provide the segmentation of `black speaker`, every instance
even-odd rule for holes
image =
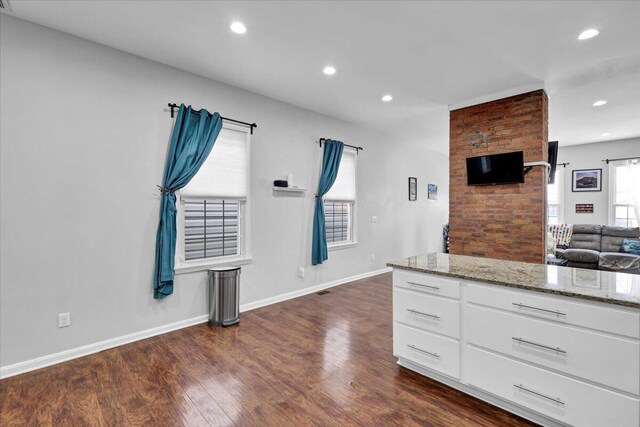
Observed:
[[[275,180],[274,182],[274,186],[277,187],[288,187],[288,182],[285,180]]]

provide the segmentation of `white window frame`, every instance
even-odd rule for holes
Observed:
[[[203,271],[216,266],[227,265],[239,266],[248,264],[252,261],[250,239],[250,231],[251,193],[250,188],[251,166],[251,134],[248,128],[230,123],[224,122],[222,128],[245,133],[247,140],[247,158],[249,159],[247,171],[247,199],[238,199],[230,197],[218,197],[214,196],[206,197],[186,197],[181,195],[180,190],[176,192],[177,205],[176,224],[177,229],[176,238],[175,264],[174,268],[175,274]],[[185,222],[184,207],[185,201],[190,199],[194,200],[211,199],[240,200],[238,224],[239,246],[239,255],[185,261],[185,237],[184,232]],[[212,153],[216,150],[214,145]]]
[[[633,205],[627,204],[616,204],[616,179],[617,181],[616,172],[617,166],[622,166],[628,164],[629,160],[625,160],[621,161],[613,161],[609,163],[608,173],[609,185],[609,193],[608,208],[609,212],[608,216],[609,226],[615,226],[616,207],[621,206],[627,207],[627,209],[634,209]],[[640,219],[636,218],[637,225],[640,225]]]
[[[332,242],[328,242],[327,246],[329,250],[337,250],[357,246],[358,242],[356,238],[356,228],[355,226],[356,222],[355,218],[356,212],[355,213],[356,205],[355,201],[343,201],[339,200],[325,199],[324,203],[330,202],[339,203],[347,203],[351,205],[351,240],[347,241]],[[326,217],[325,219],[325,225],[326,223]]]
[[[358,246],[358,237],[357,216],[358,184],[357,186],[358,178],[358,150],[354,150],[349,148],[344,148],[344,151],[352,151],[355,158],[354,166],[355,172],[355,181],[354,185],[355,199],[354,201],[348,201],[328,199],[323,200],[326,202],[349,202],[351,205],[351,230],[352,232],[351,241],[343,242],[336,242],[328,243],[326,248],[330,251],[345,249]]]
[[[556,169],[556,181],[554,185],[556,185],[558,190],[558,224],[564,224],[564,166],[561,170],[558,166]],[[547,206],[546,217],[547,223],[549,226],[549,206],[551,205],[548,201],[548,192],[547,195]],[[548,189],[549,184],[547,184],[547,193]]]

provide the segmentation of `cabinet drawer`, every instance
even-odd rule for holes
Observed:
[[[432,331],[455,338],[460,338],[460,302],[453,300],[430,295],[426,295],[398,288],[393,290],[393,300],[394,320],[399,322],[430,331]]]
[[[460,299],[460,282],[452,279],[444,278],[440,276],[394,269],[393,274],[393,279],[394,287],[409,289],[419,292],[451,298]]]
[[[500,287],[469,284],[467,291],[467,297],[469,302],[497,308],[515,313],[553,321],[560,323],[574,325],[635,338],[640,338],[640,312],[620,308],[600,306],[592,304],[568,301],[567,298],[547,296],[524,291],[501,289]]]
[[[393,336],[394,346],[394,356],[406,359],[430,369],[434,370],[455,378],[460,378],[460,345],[458,341],[429,333],[396,323],[394,323],[394,332]]]
[[[639,425],[639,401],[635,399],[554,373],[472,347],[468,347],[465,375],[469,384],[506,399],[532,410],[571,425],[600,427],[604,426],[635,427]]]
[[[640,344],[636,341],[581,330],[570,327],[480,307],[469,304],[467,310],[466,337],[470,343],[547,367],[638,395],[640,391]]]

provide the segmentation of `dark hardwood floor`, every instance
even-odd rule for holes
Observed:
[[[214,330],[205,324],[188,328],[0,381],[0,426],[35,425],[75,426],[94,425],[117,426],[135,425],[252,426],[352,425],[375,426],[530,426],[529,422],[398,366],[392,354],[391,274],[386,274],[333,288],[325,295],[313,294],[242,314],[240,326]]]

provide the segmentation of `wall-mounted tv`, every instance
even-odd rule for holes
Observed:
[[[467,181],[468,185],[490,185],[520,183],[524,183],[524,157],[522,151],[475,157],[466,159],[467,169]]]

